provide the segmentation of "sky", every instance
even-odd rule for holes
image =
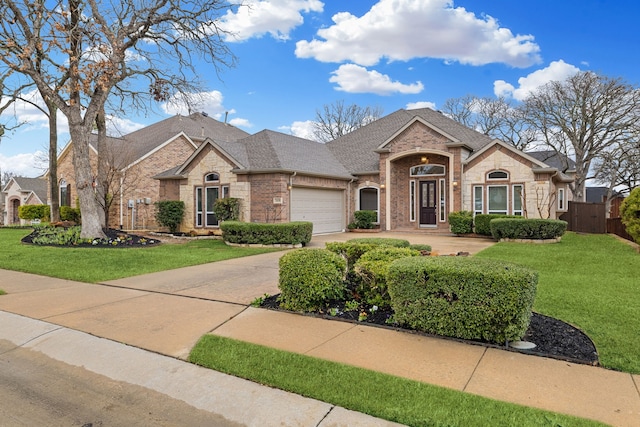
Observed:
[[[322,106],[339,102],[380,108],[385,116],[398,110],[425,107],[437,109],[448,99],[472,95],[482,97],[503,96],[518,102],[531,91],[551,80],[562,80],[579,71],[593,71],[640,87],[640,33],[637,29],[640,2],[632,0],[463,0],[457,1],[435,0],[244,0],[245,7],[235,7],[221,17],[220,25],[234,34],[225,40],[237,60],[236,66],[216,72],[210,64],[197,67],[207,85],[199,110],[251,133],[269,129],[312,139],[312,123]],[[39,176],[46,168],[48,133],[46,118],[35,109],[22,104],[6,111],[25,124],[0,138],[0,171],[31,177]],[[176,114],[189,114],[185,109],[174,104],[158,104],[153,113],[139,114],[132,110],[124,117],[114,117],[110,126],[112,135],[125,134]],[[59,129],[59,146],[64,146],[69,140],[66,122],[62,118]]]

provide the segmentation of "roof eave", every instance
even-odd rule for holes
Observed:
[[[326,174],[306,171],[289,169],[275,168],[251,169],[241,169],[235,168],[231,170],[231,172],[238,175],[252,175],[272,173],[297,174],[316,177],[337,179],[342,180],[351,180],[356,178],[352,175],[340,175]]]

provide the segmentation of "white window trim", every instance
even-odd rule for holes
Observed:
[[[204,227],[204,220],[202,207],[204,203],[203,198],[203,187],[197,186],[194,191],[195,197],[195,203],[194,210],[195,216],[194,220],[195,220],[196,227]],[[198,198],[200,198],[200,205],[201,207],[198,211]],[[198,218],[198,214],[200,214],[200,218]],[[200,193],[198,196],[198,192]]]
[[[564,212],[567,210],[566,193],[565,188],[558,188],[558,211]]]
[[[517,215],[524,216],[524,203],[525,203],[523,195],[524,193],[524,185],[522,184],[514,184],[513,183],[512,188],[511,215]],[[515,205],[516,201],[516,187],[520,187],[520,195],[521,205],[520,209],[516,209]]]
[[[509,195],[509,186],[505,184],[497,184],[495,185],[487,185],[487,189],[486,202],[487,202],[486,209],[487,214],[508,214],[510,204]],[[507,196],[506,205],[506,211],[502,212],[503,211],[495,211],[497,210],[492,211],[490,208],[490,198],[489,193],[491,188],[506,188],[506,198]]]
[[[487,172],[486,177],[487,181],[507,181],[510,179],[510,175],[508,171],[500,169],[496,169],[489,172]],[[506,174],[506,177],[494,178],[490,178],[490,174],[494,173],[496,172],[502,172]]]
[[[473,186],[473,213],[474,217],[478,214],[483,214],[484,212],[485,205],[484,204],[484,186],[480,185],[475,185],[477,186]],[[480,190],[480,203],[481,207],[480,211],[476,210],[476,194],[478,187]]]
[[[380,188],[376,186],[369,185],[367,186],[363,186],[358,188],[357,191],[357,202],[356,206],[358,207],[358,210],[362,210],[360,208],[361,199],[360,201],[360,196],[361,190],[372,188],[370,189],[375,189],[377,194],[377,198],[376,203],[377,207],[376,211],[377,215],[377,219],[375,223],[378,224],[380,223]]]
[[[446,175],[446,169],[445,165],[435,164],[418,164],[420,165],[415,165],[410,167],[409,170],[411,178],[412,177],[421,177],[438,176],[442,176]],[[412,172],[413,168],[419,167],[423,167],[424,166],[430,166],[441,167],[442,169],[442,173],[424,174],[413,174]]]
[[[441,178],[439,181],[439,192],[440,192],[438,213],[440,222],[446,222],[446,202],[445,179]]]

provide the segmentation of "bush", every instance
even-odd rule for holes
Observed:
[[[373,229],[377,220],[377,212],[372,210],[360,210],[354,212],[355,221],[349,224],[348,228],[353,229]]]
[[[81,230],[81,226],[65,227],[58,227],[47,225],[40,225],[33,228],[38,231],[37,232],[35,237],[33,237],[32,242],[33,244],[44,245],[55,245],[66,246],[89,242],[92,239],[80,239]]]
[[[185,207],[184,202],[180,201],[160,201],[155,203],[156,209],[155,216],[156,220],[161,226],[168,227],[171,233],[176,233],[183,219]]]
[[[427,244],[411,244],[409,248],[423,252],[431,252],[432,250],[432,246]]]
[[[504,239],[531,239],[538,240],[559,238],[564,234],[567,228],[567,222],[562,220],[542,219],[523,219],[500,218],[491,220],[490,224],[492,236],[497,240]]]
[[[371,305],[375,305],[381,308],[386,308],[390,307],[391,303],[387,288],[387,276],[390,264],[395,260],[406,257],[421,256],[420,251],[412,249],[387,246],[380,246],[363,254],[354,266],[355,273],[360,279],[355,290],[361,300]]]
[[[525,219],[521,216],[508,215],[502,214],[477,214],[474,219],[474,230],[476,234],[484,235],[488,236],[492,236],[490,225],[492,219],[502,218],[506,218]]]
[[[451,212],[448,217],[449,219],[450,229],[452,233],[457,234],[469,234],[473,232],[473,216],[472,212],[468,211],[461,211],[457,212]]]
[[[284,223],[250,223],[235,221],[224,221],[220,226],[223,233],[223,238],[226,242],[240,244],[261,244],[266,245],[279,244],[296,245],[300,244],[305,245],[310,242],[312,235],[313,223],[303,221]]]
[[[220,198],[215,200],[214,207],[214,212],[216,216],[219,221],[226,221],[228,220],[235,221],[239,220],[240,206],[240,199],[236,198]]]
[[[348,270],[351,271],[358,260],[363,254],[380,246],[404,247],[408,248],[410,245],[409,241],[401,239],[385,238],[357,238],[342,242],[330,242],[326,243],[326,248],[331,251],[341,256],[346,261]]]
[[[506,262],[471,258],[449,257],[413,257],[397,260],[390,265],[388,276],[388,285],[395,317],[398,322],[424,332],[464,339],[483,340],[500,344],[521,339],[527,330],[535,297],[538,275],[533,270]]]
[[[298,249],[287,253],[280,258],[279,265],[279,288],[281,292],[279,300],[282,307],[289,310],[310,312],[319,310],[328,305],[330,301],[344,297],[346,287],[343,280],[346,267],[345,261],[337,255],[325,249]]]
[[[68,206],[60,206],[60,221],[70,221],[76,223],[80,223],[81,218],[81,214],[80,209],[76,208],[72,208]]]
[[[628,197],[624,199],[620,207],[621,221],[626,226],[626,231],[633,239],[636,243],[640,243],[640,186],[632,190]]]
[[[18,214],[19,218],[26,220],[47,220],[50,216],[50,207],[47,205],[42,204],[38,205],[22,205],[18,207]]]

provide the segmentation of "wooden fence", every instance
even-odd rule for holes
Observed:
[[[560,219],[567,221],[569,231],[588,233],[599,234],[607,233],[606,210],[605,203],[587,203],[570,201],[568,204],[568,210],[560,216]]]
[[[615,234],[623,238],[628,240],[633,241],[633,239],[626,231],[624,224],[622,224],[621,218],[607,218],[607,233]]]

